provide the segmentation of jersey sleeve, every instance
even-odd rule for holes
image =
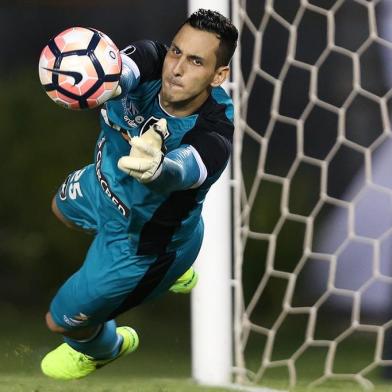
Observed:
[[[203,179],[213,177],[220,174],[226,166],[232,150],[232,137],[234,130],[234,125],[228,118],[221,114],[217,116],[199,116],[198,120],[192,130],[185,134],[182,140],[182,144],[187,144],[193,147],[195,151],[194,155],[199,164],[200,172],[207,172]]]
[[[132,68],[135,73],[140,75],[140,84],[146,81],[160,79],[161,77],[163,63],[167,52],[167,47],[161,43],[149,40],[140,40],[142,41],[137,41],[123,49],[121,52],[122,57],[125,61],[128,67]]]
[[[203,173],[201,172],[200,165],[195,156],[195,151],[192,146],[186,145],[178,148],[169,152],[164,158],[158,174],[154,176],[152,181],[146,185],[158,193],[169,193],[175,191],[185,190],[198,187],[204,180]]]

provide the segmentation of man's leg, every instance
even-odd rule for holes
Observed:
[[[114,320],[106,321],[105,312],[109,313],[116,304],[112,304],[105,300],[106,295],[110,287],[96,289],[99,284],[105,281],[107,275],[104,270],[105,261],[112,262],[115,257],[110,249],[106,245],[105,237],[99,234],[95,238],[82,268],[68,279],[60,289],[52,302],[51,308],[46,317],[47,326],[53,332],[63,335],[65,343],[45,356],[41,364],[43,372],[49,376],[61,379],[70,379],[83,377],[116,358],[135,350],[138,344],[137,333],[128,327],[117,328]],[[90,231],[97,232],[100,220],[108,219],[102,212],[100,205],[101,200],[97,199],[95,172],[92,164],[70,174],[60,188],[52,202],[52,210],[55,216],[68,227]]]
[[[57,206],[56,197],[57,196],[54,196],[51,203],[51,209],[53,213],[59,221],[60,221],[67,227],[71,229],[74,229],[79,230],[81,229],[70,221],[66,219]]]
[[[115,328],[115,322],[113,320],[103,324],[90,338],[82,341],[68,338],[65,338],[66,343],[64,343],[46,355],[41,362],[41,368],[44,374],[52,378],[66,380],[78,379],[86,376],[116,359],[135,351],[138,345],[138,337],[135,331],[129,327],[121,327]],[[113,334],[118,342],[122,341],[112,352],[106,353],[104,358],[96,358],[90,355],[84,353],[78,350],[88,351],[98,356],[102,355],[102,348],[105,346],[110,347]],[[99,346],[101,351],[97,351]],[[77,346],[76,350],[73,346]]]
[[[68,228],[90,232],[96,232],[99,224],[99,212],[96,203],[96,182],[94,165],[91,164],[79,170],[75,171],[68,176],[52,200],[51,205],[51,209],[54,215]]]
[[[199,252],[201,246],[203,235],[203,229],[204,227],[202,221],[194,231],[191,239],[176,250],[175,254],[176,256],[171,266],[160,283],[148,298],[151,299],[164,294],[168,290],[175,293],[188,294],[196,285],[198,281],[198,275],[192,266]]]
[[[52,378],[68,380],[85,377],[97,369],[120,357],[135,351],[139,341],[136,332],[130,327],[117,327],[115,322],[109,315],[119,306],[127,292],[115,294],[118,289],[116,264],[122,262],[121,257],[128,258],[126,251],[128,244],[128,238],[125,232],[121,238],[108,238],[109,232],[96,234],[82,267],[67,280],[60,288],[51,303],[50,310],[46,316],[47,325],[50,330],[63,336],[65,342],[45,356],[41,363],[42,372]]]
[[[91,326],[73,330],[66,329],[56,324],[53,319],[49,311],[46,315],[46,322],[49,329],[53,332],[63,335],[65,342],[74,349],[96,359],[106,359],[114,357],[119,353],[123,340],[122,336],[116,333],[116,324],[114,320],[108,321],[99,325]]]
[[[90,338],[94,334],[97,329],[96,326],[87,327],[79,329],[73,330],[68,330],[56,324],[52,317],[51,313],[47,311],[45,318],[46,324],[49,330],[53,332],[70,338],[77,339],[81,340]]]
[[[45,356],[41,363],[41,368],[44,374],[53,378],[67,380],[85,377],[97,369],[124,355],[128,354],[136,350],[139,342],[136,332],[131,327],[121,327],[117,328],[114,320],[93,323],[93,325],[80,326],[78,323],[84,324],[88,320],[79,316],[84,316],[82,312],[78,313],[69,310],[73,307],[69,305],[68,309],[64,309],[64,313],[73,314],[77,314],[77,316],[71,317],[63,315],[65,320],[72,325],[65,326],[66,322],[55,321],[60,319],[58,312],[56,317],[53,316],[51,311],[46,314],[46,322],[49,329],[53,332],[63,335],[65,342]],[[54,300],[61,304],[65,291],[72,286],[72,281],[77,280],[77,273],[69,279],[56,296]],[[73,303],[77,302],[74,298],[73,302],[70,295],[70,299]],[[72,327],[75,322],[76,326]]]
[[[195,268],[191,267],[179,278],[175,281],[175,283],[168,290],[177,294],[189,294],[191,291],[196,285],[198,281],[198,273],[193,269]]]

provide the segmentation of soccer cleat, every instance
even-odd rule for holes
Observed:
[[[57,379],[68,380],[83,378],[96,370],[115,360],[136,350],[139,343],[139,339],[136,331],[129,327],[123,326],[116,329],[117,333],[123,337],[123,342],[119,353],[115,357],[104,360],[97,360],[89,356],[75,350],[66,343],[64,343],[46,355],[41,362],[41,367],[42,371],[46,376]]]
[[[172,292],[176,293],[187,294],[195,287],[198,281],[198,275],[196,271],[191,267],[178,279],[176,281],[170,288],[169,290]]]

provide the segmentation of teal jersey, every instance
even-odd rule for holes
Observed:
[[[231,99],[221,87],[213,88],[208,99],[196,113],[185,117],[176,117],[165,112],[160,103],[159,94],[161,87],[161,72],[166,50],[165,46],[151,41],[140,41],[128,47],[123,53],[124,67],[128,67],[129,77],[122,84],[124,93],[120,98],[108,101],[101,111],[101,122],[102,130],[98,140],[95,155],[96,174],[101,187],[118,211],[128,222],[129,239],[138,250],[138,254],[158,254],[173,250],[189,239],[200,221],[203,201],[212,184],[217,180],[227,164],[231,150],[233,131],[233,107]],[[197,163],[191,170],[194,180],[190,186],[174,191],[167,191],[164,186],[157,190],[147,184],[143,184],[118,169],[117,162],[121,157],[129,154],[131,148],[125,136],[139,136],[161,118],[167,119],[168,131],[164,143],[167,157],[180,153],[182,148],[190,148]]]

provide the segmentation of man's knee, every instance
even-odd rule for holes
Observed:
[[[50,312],[48,312],[45,317],[47,326],[52,332],[56,333],[61,334],[70,338],[79,340],[82,339],[88,339],[92,336],[97,333],[97,330],[101,328],[101,325],[89,326],[84,328],[80,328],[73,330],[68,330],[62,327],[57,325],[53,319]]]
[[[50,312],[47,312],[46,317],[45,315],[46,323],[47,327],[53,332],[61,334],[65,333],[67,331],[62,327],[57,325],[53,319]]]

